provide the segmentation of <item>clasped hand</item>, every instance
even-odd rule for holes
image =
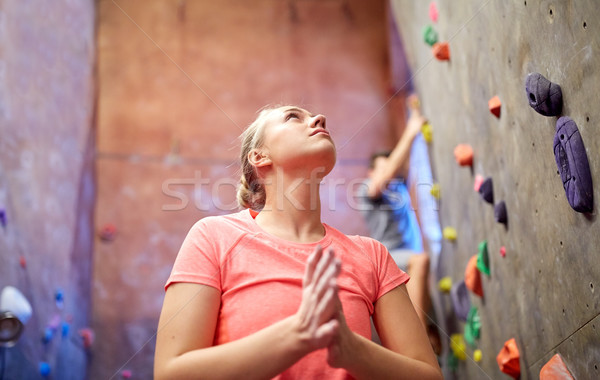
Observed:
[[[319,245],[308,260],[303,280],[303,291],[301,304],[296,315],[299,321],[301,341],[307,346],[309,352],[315,350],[328,347],[328,363],[335,367],[341,366],[341,354],[344,350],[340,345],[347,340],[352,333],[347,326],[338,294],[337,278],[341,269],[341,261],[336,257],[331,249],[324,251]]]

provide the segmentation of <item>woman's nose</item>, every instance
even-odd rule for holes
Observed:
[[[319,115],[314,116],[311,121],[310,125],[312,128],[316,128],[318,127],[326,129],[326,119],[324,115],[319,114]]]

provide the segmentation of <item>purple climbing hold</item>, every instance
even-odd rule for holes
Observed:
[[[545,116],[556,116],[560,114],[562,109],[562,94],[561,87],[557,84],[551,82],[539,73],[530,73],[527,77],[525,85],[530,106],[537,112]]]
[[[453,285],[450,291],[451,298],[454,311],[456,316],[462,321],[466,321],[471,305],[469,297],[469,293],[464,280]]]
[[[0,209],[0,223],[4,229],[6,226],[6,213],[5,209],[1,208]]]
[[[479,188],[479,192],[484,200],[488,203],[492,204],[494,203],[493,188],[493,182],[491,177],[487,177],[482,183]]]
[[[505,224],[506,225],[508,221],[507,215],[506,206],[504,201],[501,201],[496,204],[494,208],[494,212],[495,220],[499,223]]]
[[[578,212],[587,213],[593,211],[593,187],[589,164],[585,148],[576,123],[570,118],[565,116],[558,119],[556,126],[556,132],[554,138],[554,153],[556,162],[561,178],[568,202],[573,209]]]

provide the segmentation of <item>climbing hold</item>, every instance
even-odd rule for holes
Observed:
[[[477,267],[477,259],[478,255],[475,255],[470,258],[465,271],[465,284],[468,289],[478,296],[483,297],[483,291],[481,279],[481,274]]]
[[[45,344],[49,343],[52,340],[53,336],[53,332],[52,328],[48,327],[47,326],[44,330],[42,337],[42,342]]]
[[[482,351],[479,349],[475,349],[473,353],[473,358],[476,362],[480,362],[482,358]]]
[[[592,181],[588,159],[584,145],[576,123],[568,117],[562,117],[558,119],[556,126],[556,133],[554,137],[554,151],[555,159],[561,178],[568,202],[575,211],[582,212],[591,212],[593,209],[593,190]]]
[[[456,334],[452,334],[450,338],[451,342],[450,343],[450,347],[455,356],[460,360],[465,360],[466,358],[466,345],[462,334],[454,333]]]
[[[485,274],[489,276],[490,274],[489,262],[489,258],[487,246],[487,240],[483,240],[485,241],[480,242],[478,246],[477,264],[477,268],[480,272]]]
[[[51,370],[49,363],[45,362],[40,362],[39,365],[39,371],[41,376],[46,377],[50,374]]]
[[[0,208],[0,223],[4,229],[6,226],[7,221],[6,218],[6,212],[4,208]]]
[[[556,354],[541,368],[539,380],[572,380],[574,379],[563,360],[560,354]]]
[[[466,285],[464,280],[456,283],[452,286],[450,293],[454,312],[457,318],[463,321],[467,321],[468,313],[470,309],[471,304]]]
[[[455,241],[457,237],[457,232],[455,228],[451,227],[445,227],[442,233],[444,238],[450,241]]]
[[[83,328],[78,331],[80,336],[82,337],[82,340],[84,348],[88,349],[92,346],[94,339],[94,333],[92,329],[88,328]]]
[[[493,181],[491,177],[488,177],[482,182],[480,187],[479,188],[479,192],[483,199],[488,203],[493,204],[494,202],[493,185]]]
[[[421,128],[421,132],[425,141],[428,143],[431,143],[433,139],[433,133],[431,125],[428,123],[424,123]]]
[[[494,208],[494,212],[495,220],[499,223],[505,224],[506,225],[508,221],[507,216],[506,206],[504,201],[501,201],[496,204]]]
[[[488,105],[490,112],[496,116],[498,118],[500,118],[501,110],[501,101],[499,97],[498,96],[494,96],[488,101]]]
[[[432,1],[429,6],[429,15],[430,19],[434,22],[437,22],[438,16],[438,11],[436,3],[433,1]]]
[[[435,58],[441,61],[446,61],[450,60],[450,53],[449,46],[447,42],[438,42],[433,45],[432,50],[433,54]]]
[[[65,322],[62,322],[61,327],[61,333],[62,337],[64,337],[68,336],[70,330],[70,326],[69,323]]]
[[[470,346],[475,347],[475,340],[479,339],[480,335],[480,328],[481,326],[480,321],[480,317],[478,311],[476,307],[472,306],[469,311],[466,322],[464,330],[464,339]]]
[[[19,263],[22,268],[26,268],[26,260],[24,256],[20,256],[19,259]]]
[[[438,285],[439,290],[444,293],[449,293],[451,289],[452,285],[452,281],[451,277],[447,276],[439,280]]]
[[[502,246],[500,249],[500,253],[501,257],[505,257],[506,255],[506,250],[505,246]]]
[[[110,223],[106,223],[101,229],[98,234],[101,240],[106,241],[106,242],[114,240],[115,237],[117,232],[116,226]]]
[[[516,379],[520,376],[520,365],[519,361],[520,357],[519,351],[515,340],[516,339],[512,338],[505,342],[503,347],[497,356],[497,362],[501,371],[511,376]]]
[[[458,359],[452,351],[448,352],[447,361],[448,368],[452,371],[456,371],[458,367]]]
[[[127,379],[131,378],[132,374],[132,371],[130,370],[122,370],[121,372],[121,376],[123,379]]]
[[[61,323],[61,319],[59,314],[54,314],[50,321],[49,321],[47,326],[53,330],[54,331],[56,331]]]
[[[464,166],[472,166],[473,160],[473,150],[471,146],[467,144],[460,144],[455,147],[454,151],[454,155],[456,160],[459,165]]]
[[[436,199],[440,199],[440,185],[436,183],[434,184],[432,184],[432,186],[430,190],[430,194]]]
[[[422,29],[422,33],[424,41],[427,45],[432,46],[436,43],[438,42],[438,34],[435,30],[431,25],[427,25]]]
[[[58,288],[55,293],[55,297],[56,305],[59,309],[62,309],[64,306],[64,295],[62,289]]]
[[[477,192],[479,192],[479,190],[484,180],[484,177],[480,175],[476,175],[475,177],[474,184],[474,190]]]
[[[557,84],[551,82],[539,73],[531,73],[527,76],[525,86],[529,104],[535,111],[545,116],[556,116],[560,114],[562,109],[562,94],[561,87]]]

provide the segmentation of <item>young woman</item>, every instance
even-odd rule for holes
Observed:
[[[297,379],[362,379],[442,379],[441,373],[424,329],[408,297],[405,284],[409,277],[398,268],[385,248],[375,240],[357,236],[347,236],[320,221],[319,183],[332,169],[336,160],[335,146],[327,128],[325,117],[296,107],[277,107],[263,110],[242,136],[242,175],[238,198],[245,210],[231,215],[203,218],[192,227],[181,248],[166,286],[166,294],[158,328],[154,371],[156,379]],[[370,341],[370,319],[371,315],[383,345]]]

